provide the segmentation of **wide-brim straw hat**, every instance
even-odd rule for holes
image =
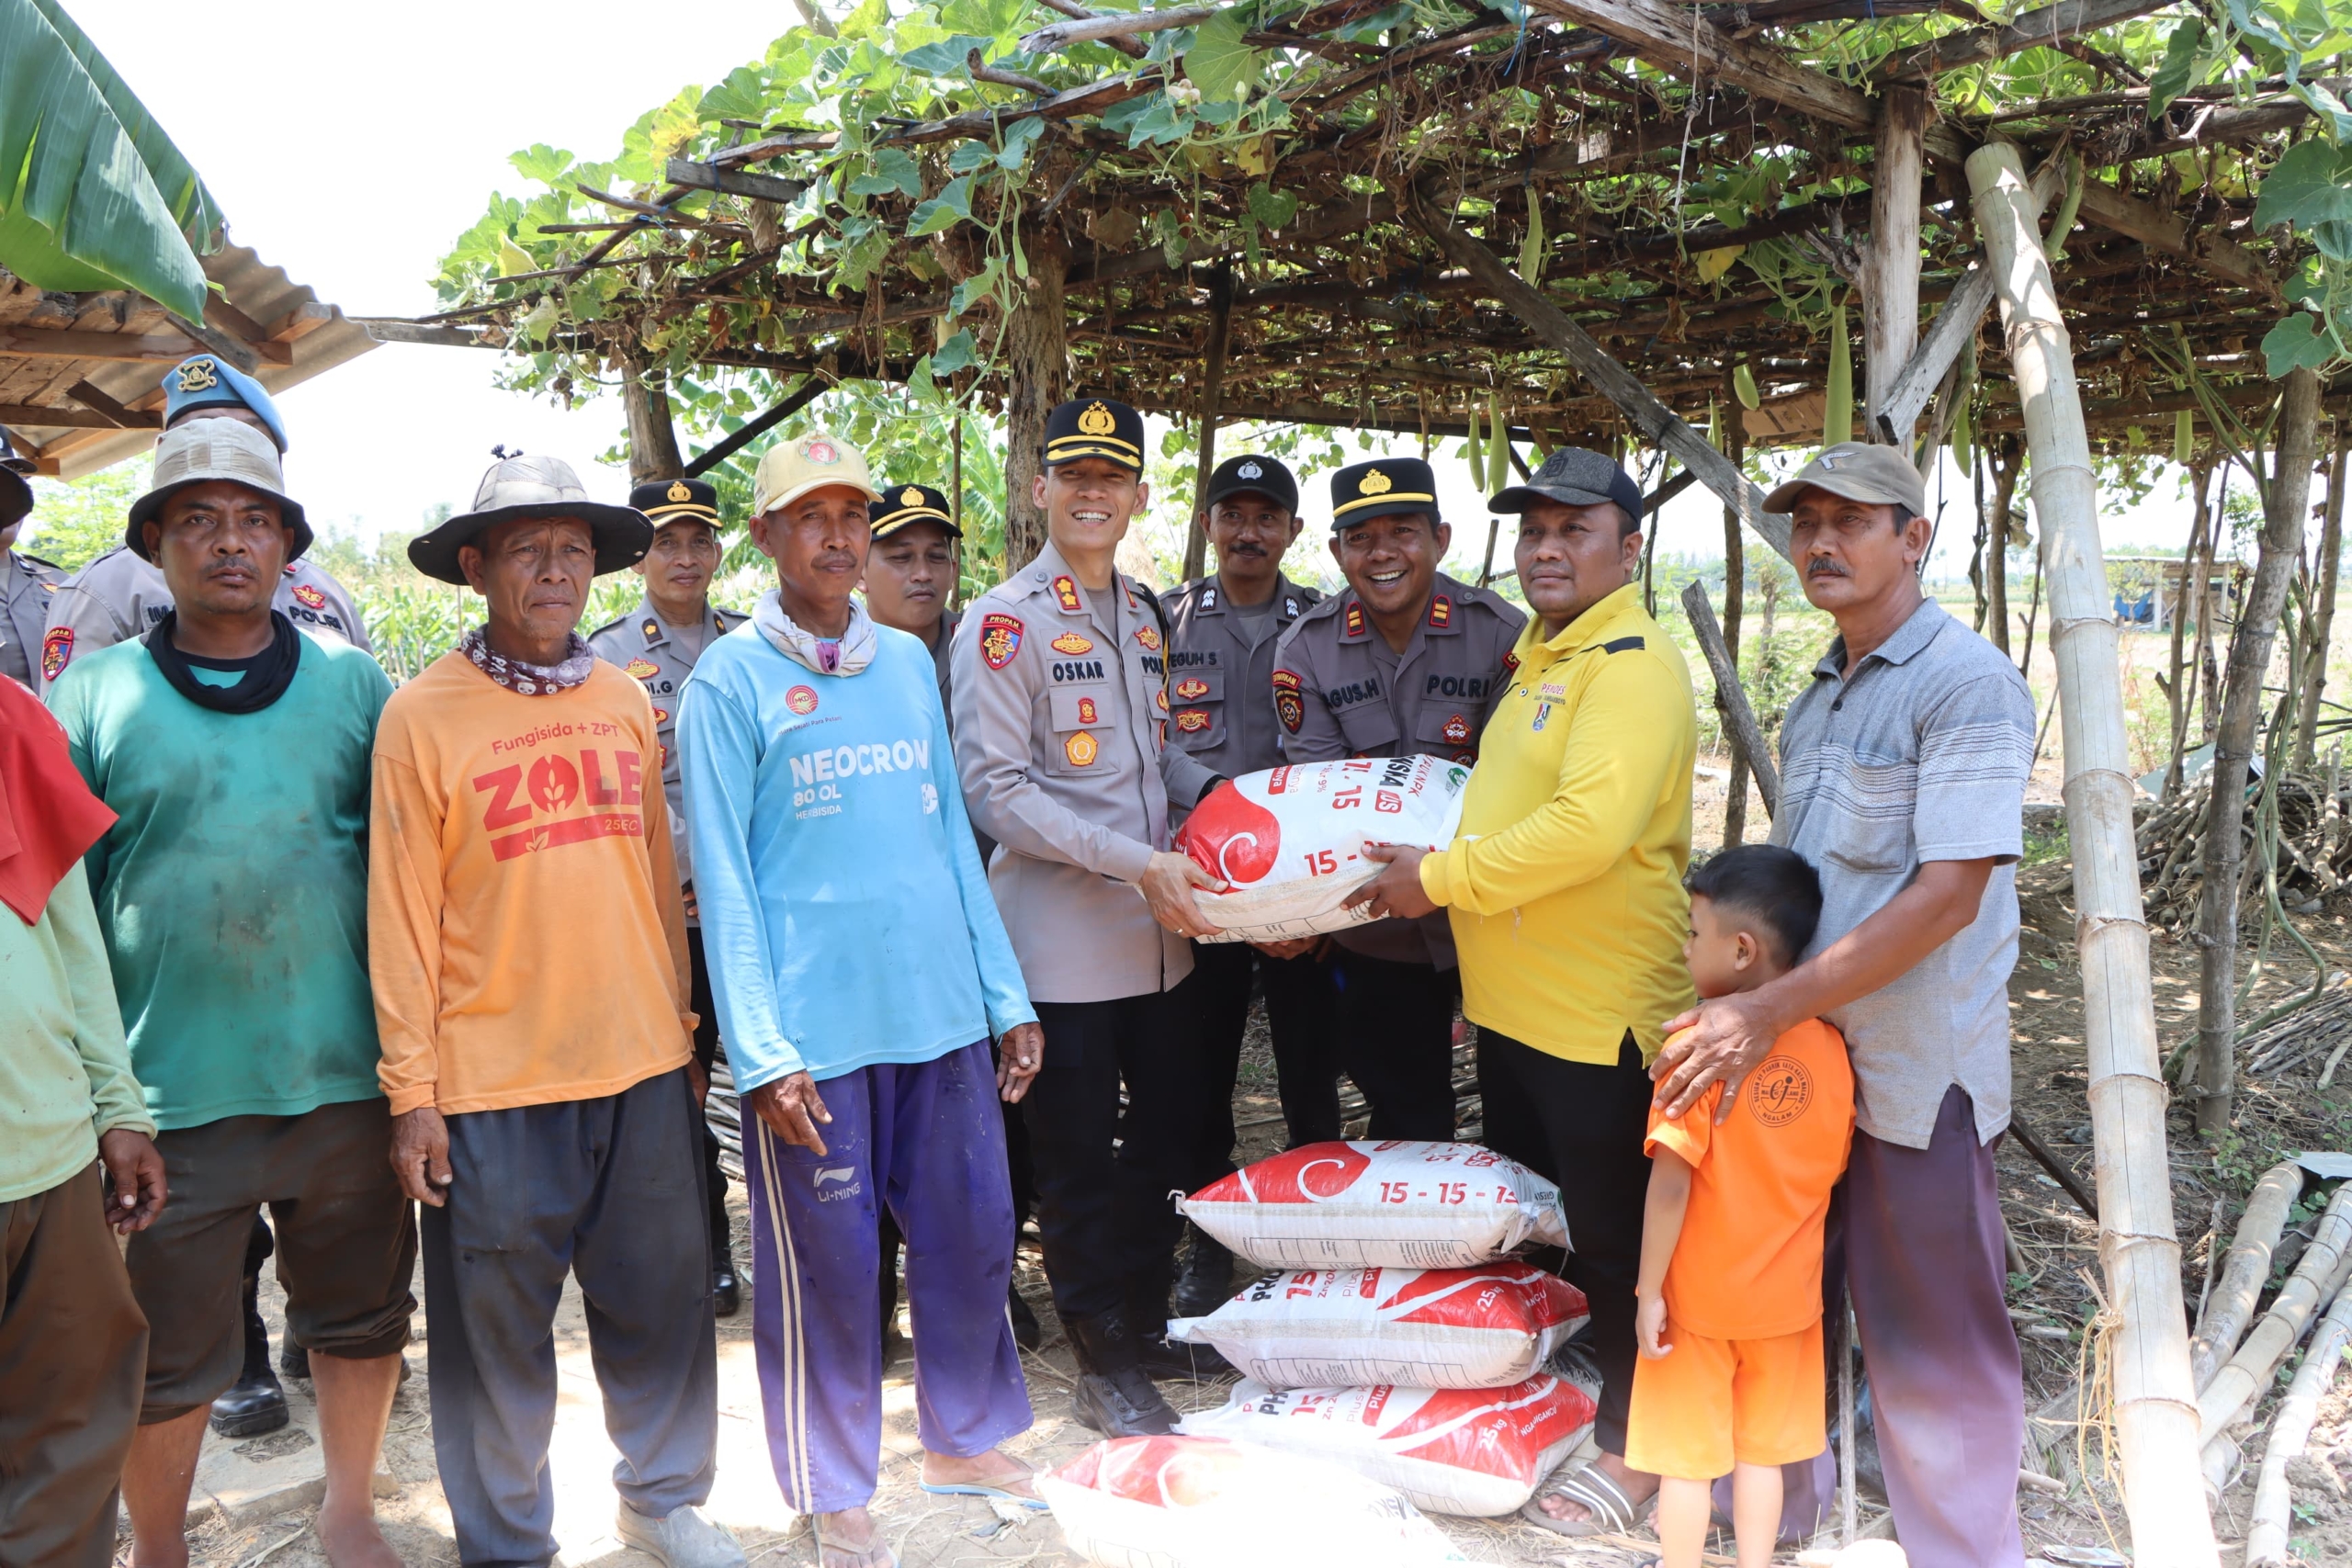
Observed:
[[[641,559],[651,544],[655,528],[644,514],[629,507],[593,502],[572,468],[561,459],[547,455],[500,456],[480,482],[469,511],[455,515],[410,543],[407,554],[418,571],[436,580],[464,587],[466,581],[458,561],[458,551],[499,523],[526,518],[571,517],[589,525],[595,551],[594,573],[600,575],[623,570]]]
[[[128,514],[124,543],[140,558],[152,560],[143,537],[144,526],[174,494],[194,484],[226,480],[269,496],[278,503],[283,520],[292,536],[287,561],[297,559],[311,547],[314,537],[301,504],[287,495],[278,450],[267,434],[242,421],[226,417],[194,418],[163,434],[156,446],[150,489],[134,502]]]

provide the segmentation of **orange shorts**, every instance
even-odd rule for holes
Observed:
[[[1633,1385],[1624,1461],[1631,1469],[1679,1479],[1710,1481],[1729,1473],[1736,1463],[1776,1465],[1813,1459],[1826,1448],[1824,1339],[1820,1320],[1796,1333],[1763,1339],[1729,1340],[1708,1338],[1669,1322],[1662,1339],[1673,1348],[1662,1359],[1639,1358]]]

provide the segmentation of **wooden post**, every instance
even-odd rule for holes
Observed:
[[[959,407],[953,423],[951,436],[951,485],[949,492],[951,519],[956,534],[953,565],[955,575],[949,604],[950,614],[959,612],[963,604],[962,582],[966,556],[963,533],[963,519],[965,507],[963,468],[964,448],[964,414]]]
[[[1871,231],[1863,261],[1866,352],[1865,402],[1869,439],[1892,435],[1894,445],[1909,453],[1915,423],[1908,418],[1896,422],[1889,409],[1890,395],[1900,374],[1918,347],[1918,282],[1921,262],[1919,237],[1925,130],[1931,112],[1926,90],[1914,86],[1890,86],[1881,101],[1871,185]]]
[[[2316,731],[2324,683],[2339,576],[2347,462],[2352,460],[2352,434],[2339,424],[2330,471],[2319,555],[2316,590],[2309,612],[2309,653],[2304,661],[2301,704],[2294,751],[2294,767],[2306,773],[2315,767]]]
[[[1724,710],[1736,755],[1746,756],[1769,816],[1776,814],[1780,790],[1779,773],[1755,716],[1742,691],[1702,584],[1695,581],[1687,585],[1680,600],[1716,682],[1718,705]]]
[[[685,466],[678,445],[666,390],[666,372],[654,367],[641,351],[632,350],[625,355],[622,390],[629,443],[629,468],[632,485],[681,475]]]
[[[2005,656],[2011,652],[2007,564],[2012,502],[2022,457],[2015,434],[2004,434],[1985,447],[1984,456],[1993,467],[1994,489],[1986,547],[1987,637]]]
[[[2254,579],[2232,637],[2223,685],[2200,870],[2202,881],[2196,925],[2201,976],[2197,1067],[2197,1127],[2199,1134],[2217,1134],[2228,1127],[2233,1096],[2239,886],[2244,851],[2242,829],[2251,758],[2266,699],[2263,690],[2287,593],[2301,557],[2316,447],[2320,389],[2315,372],[2300,367],[2285,377],[2271,474],[2260,486],[2264,517]]]
[[[1041,475],[1046,423],[1052,410],[1069,397],[1069,357],[1064,286],[1068,251],[1057,228],[1048,224],[1023,236],[1032,270],[1006,331],[1006,428],[1003,572],[1006,579],[1029,563],[1046,544],[1045,515],[1034,500],[1035,484]]]
[[[1738,513],[1727,505],[1724,512],[1725,566],[1723,635],[1736,691],[1741,642],[1745,567],[1742,532]],[[1736,750],[1729,773],[1722,844],[1726,849],[1744,842],[1749,775],[1747,752]],[[1734,365],[1726,360],[1722,408],[1725,411],[1723,430],[1724,455],[1736,466],[1744,461],[1745,425],[1734,382]],[[1718,708],[1724,708],[1719,692]]]
[[[1967,159],[1974,214],[1996,279],[2009,355],[2033,457],[2032,495],[2052,597],[2053,649],[2063,699],[2064,791],[2077,901],[2077,929],[2104,1273],[2120,1321],[2111,1337],[2114,1407],[2133,1552],[2140,1568],[2217,1568],[2218,1553],[2204,1499],[2165,1136],[2165,1100],[2154,1020],[2147,930],[2141,898],[2116,626],[2109,611],[2092,469],[2069,344],[2016,148],[1994,143]]]
[[[1182,578],[1188,581],[1200,578],[1205,570],[1207,513],[1203,502],[1216,462],[1216,443],[1223,377],[1227,359],[1233,292],[1230,266],[1221,265],[1213,270],[1210,282],[1211,315],[1204,356],[1204,374],[1199,418],[1198,456],[1193,495],[1193,514],[1182,564]]]

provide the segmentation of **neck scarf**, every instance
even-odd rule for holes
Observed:
[[[817,674],[855,676],[871,662],[879,645],[875,626],[861,602],[850,600],[848,626],[839,639],[821,639],[796,625],[782,610],[780,591],[771,589],[758,603],[752,617],[756,629],[781,652]]]
[[[460,642],[460,650],[473,664],[502,688],[527,696],[551,695],[583,684],[594,670],[594,657],[588,644],[575,631],[568,634],[565,657],[554,666],[541,666],[510,659],[492,650],[488,645],[485,626],[468,629]]]
[[[250,664],[235,685],[220,686],[199,682],[192,671],[195,667],[218,667],[219,661],[193,660],[174,644],[172,635],[176,624],[176,610],[167,611],[143,640],[149,653],[170,684],[188,701],[212,711],[242,716],[259,711],[277,702],[290,685],[300,663],[300,641],[289,618],[274,609],[270,614],[273,635],[271,645]]]
[[[22,685],[0,676],[0,901],[28,926],[38,923],[52,890],[116,820],[116,814],[92,794],[71,761],[65,732],[45,707]]]

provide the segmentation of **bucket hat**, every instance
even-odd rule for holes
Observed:
[[[629,507],[593,502],[571,467],[552,456],[510,454],[497,448],[498,460],[483,474],[469,511],[453,516],[411,542],[407,550],[413,565],[427,577],[461,586],[466,582],[458,552],[497,524],[525,518],[571,517],[589,525],[595,550],[594,573],[600,575],[625,569],[642,558],[653,540],[654,525],[640,513]]]
[[[137,556],[152,561],[143,536],[145,523],[156,516],[173,493],[198,483],[228,480],[266,495],[279,503],[283,520],[293,536],[287,558],[289,563],[305,553],[314,538],[301,505],[287,495],[277,448],[266,433],[233,418],[216,416],[192,419],[164,433],[155,449],[150,489],[134,502],[128,515],[124,544]]]

